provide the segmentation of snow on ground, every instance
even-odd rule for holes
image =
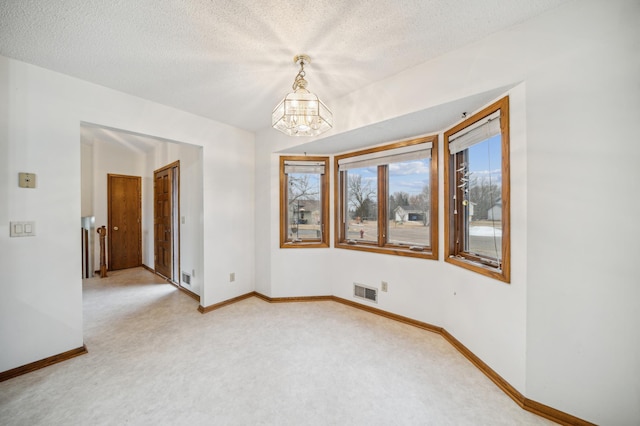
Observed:
[[[493,227],[485,226],[470,226],[469,230],[469,234],[473,236],[483,236],[494,237],[492,236],[501,237],[502,235],[501,229],[494,229]]]

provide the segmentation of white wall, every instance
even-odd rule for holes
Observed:
[[[0,308],[0,370],[3,371],[82,346],[82,298],[79,273],[80,249],[77,238],[80,221],[80,162],[79,121],[73,127],[65,115],[68,105],[64,95],[55,99],[51,92],[64,93],[66,84],[56,85],[38,70],[0,57],[1,94],[0,101],[3,105],[2,152],[0,172],[2,176],[0,226],[0,272],[2,270]],[[32,220],[36,222],[36,237],[9,238],[9,221]],[[38,187],[34,189],[17,188],[17,175],[21,170],[36,173]]]
[[[88,217],[93,216],[94,206],[93,207],[94,188],[93,169],[94,171],[93,158],[93,146],[88,143],[82,143],[81,146],[81,217]]]
[[[256,194],[271,193],[270,199],[260,195],[257,211],[269,211],[269,215],[256,215],[257,229],[271,229],[257,233],[256,289],[272,296],[322,294],[330,293],[351,299],[353,281],[378,286],[381,279],[389,282],[389,293],[380,293],[379,308],[444,327],[528,398],[599,424],[634,424],[640,416],[640,339],[637,332],[640,321],[640,292],[633,265],[640,252],[637,213],[640,188],[639,156],[640,108],[639,2],[630,0],[571,2],[548,13],[331,102],[339,133],[522,81],[511,92],[512,284],[504,284],[445,263],[336,249],[308,254],[311,250],[279,250],[277,238],[278,217],[277,156],[271,153],[287,147],[280,136],[270,130],[257,134],[256,157],[257,161]],[[322,284],[325,280],[334,284],[329,290]],[[440,227],[443,222],[441,195]],[[298,277],[306,271],[307,281]]]
[[[255,230],[254,215],[255,207],[254,172],[255,168],[253,144],[245,144],[231,145],[231,140],[223,136],[215,138],[215,148],[203,150],[203,165],[205,178],[203,184],[204,209],[203,213],[204,235],[218,238],[204,238],[204,273],[207,281],[216,286],[214,291],[205,291],[200,305],[207,306],[253,291],[255,279]],[[235,273],[235,282],[230,282],[230,273]],[[208,174],[216,177],[207,179]]]
[[[583,416],[599,424],[637,424],[640,420],[640,284],[636,264],[640,258],[640,223],[638,213],[640,204],[635,194],[640,194],[640,143],[640,1],[602,2],[577,3],[529,26],[532,33],[546,35],[545,45],[557,39],[562,49],[542,62],[528,83],[528,190],[528,282],[527,391],[531,398]]]
[[[80,123],[87,122],[201,146],[203,150],[202,181],[205,194],[198,220],[202,223],[203,272],[198,275],[202,283],[201,303],[205,306],[252,290],[254,275],[254,233],[253,216],[254,194],[254,136],[248,132],[17,61],[0,57],[0,235],[0,294],[0,371],[4,371],[82,346],[82,291],[78,231],[81,212],[81,170]],[[9,238],[9,222],[15,220],[36,220],[37,237]],[[17,187],[17,176],[22,170],[38,174],[38,188],[29,190]],[[237,279],[233,286],[219,271],[235,268]],[[243,241],[243,250],[229,250],[229,242],[240,236]],[[237,205],[247,206],[238,213]]]

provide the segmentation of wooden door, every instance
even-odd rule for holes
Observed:
[[[109,270],[119,270],[142,265],[141,246],[141,177],[120,175],[108,174],[108,260]]]
[[[175,212],[177,205],[177,171],[178,163],[173,163],[154,172],[154,236],[155,272],[177,283],[179,281],[174,265],[178,268],[177,263],[178,250],[177,243],[177,235],[178,231],[176,223],[177,215]]]

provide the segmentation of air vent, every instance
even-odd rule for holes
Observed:
[[[190,285],[191,283],[191,275],[183,271],[182,274],[182,282],[185,284]]]
[[[377,289],[365,286],[360,284],[354,283],[354,297],[372,301],[377,304]]]

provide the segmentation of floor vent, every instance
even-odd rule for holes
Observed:
[[[192,284],[191,283],[191,275],[185,272],[182,272],[182,282],[188,285]]]
[[[355,297],[371,301],[377,303],[377,289],[369,287],[354,283],[354,297]]]

